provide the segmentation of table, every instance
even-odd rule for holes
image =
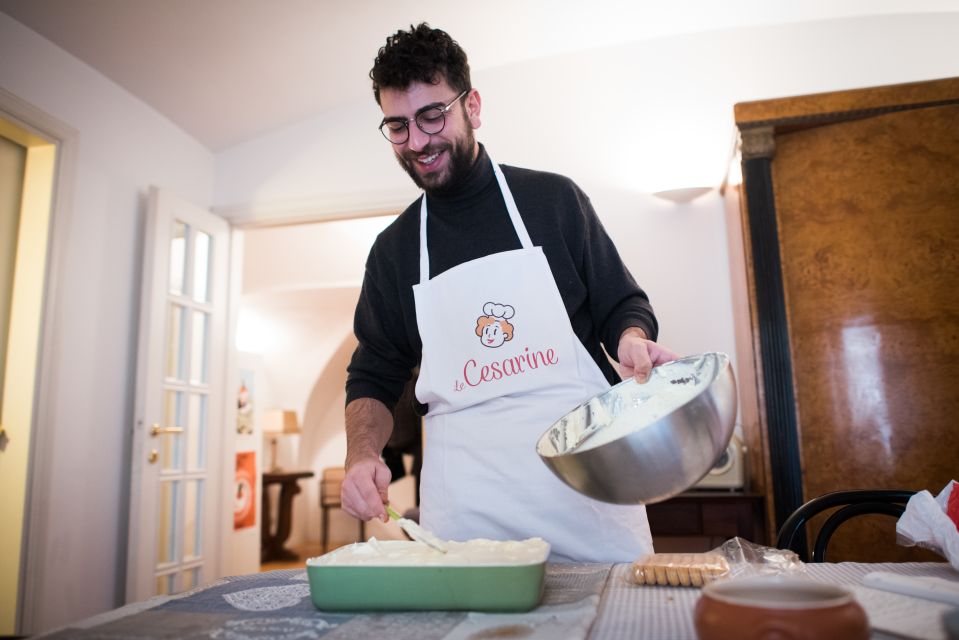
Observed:
[[[470,637],[583,638],[590,640],[618,640],[628,638],[672,640],[695,639],[692,612],[700,590],[686,587],[640,587],[629,582],[630,564],[548,564],[543,604],[526,614],[484,614],[461,612],[332,613],[316,611],[311,601],[304,569],[281,570],[223,579],[177,596],[159,596],[142,603],[135,603],[74,624],[44,636],[59,639],[126,638],[132,640],[153,640],[161,638],[323,638],[327,640],[350,638],[388,638],[392,640],[459,640]],[[898,564],[826,563],[806,565],[809,579],[835,584],[856,585],[870,571],[882,570],[906,575],[935,576],[959,582],[959,574],[946,563],[902,563]],[[873,638],[890,637],[874,631]]]
[[[313,477],[314,473],[310,471],[289,472],[279,471],[263,472],[262,479],[261,551],[261,562],[266,562],[274,560],[299,560],[298,555],[283,546],[291,533],[292,513],[292,501],[295,495],[301,491],[298,483],[300,479]],[[271,533],[271,517],[269,485],[277,484],[281,485],[278,506],[278,513],[276,530]]]

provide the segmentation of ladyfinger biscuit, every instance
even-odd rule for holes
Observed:
[[[633,563],[633,571],[634,581],[638,584],[670,586],[689,586],[700,587],[709,582],[728,573],[729,567],[724,557],[718,554],[694,553],[687,554],[657,553],[641,557]]]

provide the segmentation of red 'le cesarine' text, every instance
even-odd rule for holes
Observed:
[[[481,365],[474,359],[467,360],[463,368],[463,376],[467,384],[472,387],[478,386],[484,382],[499,380],[505,377],[523,374],[531,370],[554,365],[558,363],[558,358],[553,348],[549,348],[544,351],[530,351],[529,347],[525,347],[523,353],[501,360]]]

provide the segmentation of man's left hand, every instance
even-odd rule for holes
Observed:
[[[642,383],[647,380],[652,367],[677,359],[678,355],[672,351],[652,341],[647,339],[645,332],[640,328],[632,327],[622,333],[617,350],[617,356],[623,378],[634,377],[637,382]]]

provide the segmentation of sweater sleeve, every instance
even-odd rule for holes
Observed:
[[[396,271],[382,262],[375,244],[367,261],[364,278],[354,318],[354,332],[358,341],[358,345],[347,368],[346,399],[347,404],[355,399],[366,397],[381,401],[392,411],[403,390],[405,384],[410,378],[417,361],[404,330],[405,326],[398,288],[390,276]]]
[[[590,310],[598,329],[600,338],[607,352],[615,359],[620,336],[626,329],[634,326],[643,329],[650,340],[656,340],[658,336],[658,324],[647,295],[637,283],[622,260],[619,253],[595,212],[587,196],[577,188],[576,193],[580,202],[583,230],[582,270],[589,293]]]

